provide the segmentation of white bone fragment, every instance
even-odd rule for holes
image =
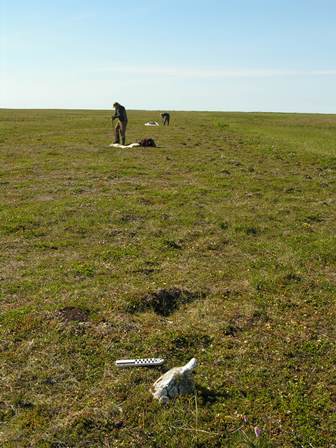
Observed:
[[[176,397],[178,395],[183,395],[191,393],[194,391],[194,383],[192,373],[196,366],[197,362],[195,358],[192,358],[187,364],[181,367],[175,367],[171,369],[163,375],[152,385],[151,392],[154,398],[159,400],[160,402],[164,404],[168,403],[169,399]]]

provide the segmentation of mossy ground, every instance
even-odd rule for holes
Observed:
[[[170,128],[144,128],[144,121],[160,118],[157,112],[129,111],[128,142],[152,136],[160,147],[122,150],[107,147],[112,140],[109,111],[27,111],[0,110],[0,242],[0,445],[4,447],[170,447],[336,447],[335,319],[336,263],[336,116],[327,115],[175,112]],[[164,408],[153,401],[147,389],[165,369],[186,363],[194,355],[199,363],[195,376],[197,395],[178,399]],[[118,358],[161,356],[167,360],[162,369],[116,369],[113,362]],[[150,300],[160,291],[183,291],[181,303],[177,301],[167,314],[159,313]],[[79,307],[75,320],[67,307]],[[262,429],[261,437],[255,437],[254,427]]]

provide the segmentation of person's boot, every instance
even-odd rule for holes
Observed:
[[[125,137],[122,137],[122,145],[126,146],[125,145],[126,139]]]

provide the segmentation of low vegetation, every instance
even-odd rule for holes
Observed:
[[[130,111],[128,142],[152,136],[159,147],[124,150],[107,147],[112,140],[109,111],[28,111],[0,110],[0,446],[5,448],[126,447],[170,448],[259,447],[335,447],[336,433],[335,333],[336,253],[336,116],[292,114],[173,112],[171,127],[145,128],[143,122],[160,118],[158,112]],[[194,355],[199,363],[195,373],[196,393],[163,406],[153,401],[148,388],[168,368],[186,363]],[[118,369],[113,365],[116,358],[165,357],[165,365],[159,368]]]

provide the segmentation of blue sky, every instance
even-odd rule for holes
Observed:
[[[146,0],[109,1],[101,0],[60,0],[53,2],[34,0],[0,0],[0,107],[95,108],[110,108],[115,100],[132,109],[279,111],[336,113],[336,51],[336,0]]]

